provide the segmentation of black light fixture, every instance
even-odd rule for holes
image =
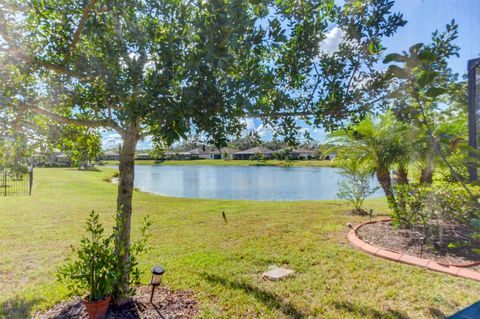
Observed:
[[[421,246],[420,249],[421,249],[420,252],[420,258],[423,258],[423,253],[425,241],[425,239],[423,236],[419,238]]]
[[[421,233],[417,232],[413,232],[413,234],[417,236],[418,240],[418,241],[420,244],[420,258],[423,258],[424,245],[425,245],[426,238]]]
[[[164,268],[160,266],[156,266],[152,268],[152,276],[150,284],[152,285],[152,290],[151,294],[150,303],[152,303],[154,292],[157,286],[158,286],[161,284],[161,280],[164,273]]]

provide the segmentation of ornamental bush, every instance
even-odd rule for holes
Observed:
[[[394,186],[394,198],[388,202],[391,209],[392,224],[400,228],[411,228],[412,226],[417,224],[424,225],[431,219],[431,213],[426,204],[427,199],[431,192],[431,187],[420,184],[413,183],[409,184],[398,184]]]
[[[360,215],[366,215],[368,214],[362,207],[364,200],[378,190],[378,187],[371,187],[370,183],[371,173],[357,161],[349,159],[345,159],[340,162],[341,173],[345,179],[338,183],[339,189],[337,197],[348,201],[354,208],[352,213]]]
[[[467,224],[474,218],[479,218],[479,210],[478,201],[480,194],[480,187],[470,185],[469,188],[476,198],[477,203],[475,203],[467,192],[459,183],[445,182],[435,182],[432,186],[432,195],[434,200],[432,202],[432,209],[436,212],[437,218],[441,218],[447,221],[456,222],[463,224]]]
[[[88,293],[87,297],[89,301],[99,301],[111,295],[115,278],[114,270],[115,266],[115,254],[114,249],[111,243],[112,236],[105,237],[103,227],[99,221],[99,215],[93,211],[88,216],[85,226],[86,234],[80,243],[79,248],[71,248],[77,257],[61,268],[58,274],[58,278],[65,283],[68,288],[74,293],[78,295],[82,295]]]
[[[116,224],[111,235],[106,236],[98,214],[92,211],[87,218],[85,226],[86,233],[77,249],[72,246],[73,256],[68,258],[68,263],[60,268],[57,277],[60,281],[64,282],[69,290],[75,295],[86,295],[90,301],[99,301],[111,295],[114,299],[135,294],[134,288],[140,284],[141,271],[138,267],[138,255],[145,252],[151,224],[147,216],[140,230],[141,235],[139,240],[135,242],[129,247],[130,257],[127,263],[123,262],[122,255],[117,253],[118,243],[121,239],[121,233],[124,223],[117,213]],[[129,284],[129,291],[120,291],[126,280]]]
[[[480,229],[478,221],[480,218],[480,212],[478,208],[478,200],[480,193],[480,187],[469,185],[469,188],[476,198],[476,202],[473,201],[470,195],[460,183],[447,182],[443,181],[437,181],[430,185],[412,183],[399,185],[395,185],[395,201],[390,202],[392,222],[396,227],[408,229],[417,226],[421,226],[423,237],[427,240],[433,237],[437,238],[438,244],[442,246],[449,244],[444,241],[444,228],[447,223],[455,223],[472,226],[477,229],[480,237]]]

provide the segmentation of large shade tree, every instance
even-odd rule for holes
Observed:
[[[101,153],[102,142],[100,134],[97,129],[86,128],[81,126],[69,125],[49,125],[47,135],[48,136],[47,143],[49,145],[65,152],[74,165],[80,169],[87,168],[89,164],[97,159]]]
[[[31,165],[31,161],[29,160],[33,154],[33,147],[29,141],[35,136],[31,129],[24,129],[20,122],[24,119],[9,112],[2,112],[1,116],[0,127],[0,172],[10,170],[14,172],[26,172]]]
[[[171,143],[193,131],[203,133],[213,145],[226,145],[228,137],[241,131],[245,125],[245,117],[258,116],[288,140],[294,139],[299,130],[295,116],[301,116],[310,123],[332,127],[363,116],[371,107],[373,98],[380,96],[384,85],[383,74],[373,68],[383,52],[382,39],[393,34],[404,22],[401,15],[391,12],[393,0],[347,1],[338,7],[333,0],[249,0],[141,0],[118,1],[96,0],[26,0],[12,1],[2,0],[0,4],[0,72],[2,77],[0,95],[0,112],[14,108],[17,115],[41,114],[61,123],[118,131],[123,141],[120,157],[117,207],[125,225],[117,252],[123,256],[124,265],[128,268],[134,175],[134,153],[138,141],[147,136],[159,143]],[[341,42],[333,53],[323,49],[326,34],[333,26],[342,32]],[[128,275],[122,288],[128,288]]]

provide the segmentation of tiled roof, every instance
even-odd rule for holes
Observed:
[[[240,154],[238,155],[245,154],[255,154],[259,153],[264,154],[271,154],[273,151],[267,148],[260,146],[261,147],[256,147],[246,150],[237,152],[234,154]]]

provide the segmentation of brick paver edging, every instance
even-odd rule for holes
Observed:
[[[370,221],[362,223],[354,227],[348,234],[348,238],[351,244],[356,248],[374,256],[411,265],[419,266],[431,270],[444,273],[475,280],[480,281],[480,272],[456,266],[440,264],[432,260],[415,257],[391,250],[375,246],[365,242],[356,235],[357,230],[364,225],[373,223],[390,221],[390,219],[386,219],[384,220]]]

